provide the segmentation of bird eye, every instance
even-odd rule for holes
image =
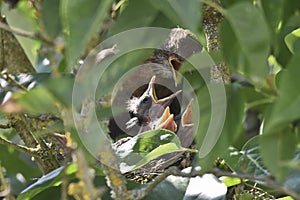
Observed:
[[[151,98],[150,100],[151,97],[149,96],[145,96],[147,97],[143,98],[142,103],[146,104],[146,103],[150,102]]]

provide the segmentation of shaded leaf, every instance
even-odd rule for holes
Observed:
[[[61,1],[60,11],[62,18],[62,24],[66,35],[67,49],[66,47],[67,54],[67,58],[68,68],[65,70],[68,72],[75,66],[76,62],[79,58],[81,53],[85,50],[86,46],[90,40],[94,36],[98,33],[107,14],[107,10],[109,9],[112,4],[111,0],[96,1],[92,0],[80,0],[76,1],[70,0]]]
[[[273,106],[271,106],[266,114],[265,124],[264,127],[264,131],[266,134],[275,132],[273,131],[279,128],[283,128],[289,123],[295,120],[300,118],[300,94],[298,91],[298,87],[300,84],[300,79],[295,74],[300,74],[299,62],[300,64],[300,53],[298,53],[293,56],[288,65],[286,70],[281,73],[280,76],[278,88],[279,97],[276,100]]]
[[[269,171],[266,168],[261,157],[259,142],[259,137],[261,136],[256,136],[250,140],[244,145],[240,151],[236,149],[232,148],[229,149],[228,153],[224,158],[226,162],[235,172],[243,174],[247,174],[252,175],[256,177],[266,177],[270,175]]]
[[[163,0],[161,1],[153,0],[149,2],[152,4],[152,5],[163,13],[175,24],[179,26],[184,27],[191,30],[192,32],[196,32],[199,25],[200,25],[199,21],[202,19],[200,19],[201,9],[201,5],[199,1],[193,0],[182,1],[180,0]]]
[[[52,78],[44,82],[46,83],[42,84],[45,85],[45,86],[52,95],[54,97],[65,106],[69,108],[70,107],[72,106],[72,94],[74,82],[74,77],[71,75],[64,75],[64,76],[57,78]]]
[[[158,10],[149,2],[151,1],[143,0],[130,0],[132,1],[128,1],[128,3],[124,8],[119,17],[117,18],[115,26],[113,29],[114,32],[117,33],[131,29],[140,27],[144,27],[151,26],[151,25],[155,19],[157,14],[158,14]]]
[[[60,19],[60,16],[58,15],[59,11],[60,1],[58,0],[45,0],[41,2],[41,19],[43,23],[46,32],[51,38],[55,39],[62,31],[62,27]]]
[[[54,113],[58,113],[58,109],[53,101],[53,97],[52,96],[48,91],[43,88],[39,87],[38,87],[31,90],[26,93],[23,93],[15,94],[14,98],[17,102],[19,104],[23,106],[27,112],[31,113],[32,114]]]
[[[271,134],[265,134],[261,136],[259,141],[260,143],[260,149],[261,155],[265,165],[270,171],[278,180],[278,181],[283,182],[288,172],[288,169],[285,163],[290,160],[293,159],[295,151],[296,143],[296,139],[294,135],[288,127],[284,130],[280,131],[276,130]]]
[[[211,147],[211,149],[205,157],[202,156],[200,160],[200,164],[204,172],[212,167],[214,163],[216,158],[221,157],[226,153],[226,149],[231,145],[235,143],[237,139],[241,136],[244,117],[245,99],[242,92],[239,87],[235,85],[230,86],[226,87],[226,95],[227,99],[223,102],[219,99],[211,106],[216,106],[216,108],[220,108],[217,116],[211,118],[211,111],[210,107],[207,102],[212,100],[205,98],[203,99],[204,96],[209,94],[202,93],[202,92],[198,94],[200,105],[201,118],[200,122],[200,126],[196,137],[198,144],[201,144],[199,152],[200,154],[210,149],[203,149],[209,147],[205,141],[209,141],[211,144],[215,144]],[[214,126],[219,126],[223,129],[220,129],[220,135],[211,135],[205,136],[202,131],[204,130],[200,127],[204,127],[208,125],[209,119],[213,121]],[[221,112],[226,112],[221,109],[221,106],[225,103],[227,104],[226,117],[223,122],[225,124],[222,124],[221,118],[217,118],[221,115]],[[203,108],[205,104],[207,104],[207,108]],[[207,134],[205,129],[204,133]]]
[[[267,58],[269,53],[270,37],[268,27],[263,15],[260,11],[251,4],[247,2],[241,2],[234,5],[227,10],[225,14],[226,19],[222,24],[220,28],[220,38],[223,49],[223,53],[225,60],[230,66],[233,69],[241,73],[250,79],[252,83],[262,82],[268,73]],[[255,27],[255,31],[253,31],[253,27]]]
[[[0,158],[1,164],[6,170],[7,174],[16,174],[20,173],[27,180],[28,180],[33,177],[35,177],[41,175],[41,173],[39,169],[35,165],[31,160],[30,162],[30,156],[29,156],[7,146],[1,144],[0,147],[1,156]],[[12,141],[12,137],[6,137],[11,134],[16,132],[14,129],[10,129],[6,130],[0,129],[0,136],[6,138]]]

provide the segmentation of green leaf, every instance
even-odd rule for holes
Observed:
[[[99,32],[100,28],[103,26],[103,22],[108,13],[113,1],[109,0],[98,1],[90,0],[76,0],[78,1],[70,0],[61,1],[60,11],[62,18],[62,23],[64,30],[66,34],[67,48],[66,47],[67,55],[67,59],[68,67],[66,71],[70,71],[75,64],[79,58],[81,53],[85,50],[86,46],[92,37]]]
[[[3,5],[1,8],[1,14],[5,15],[7,21],[9,25],[15,28],[16,28],[33,33],[37,32],[38,26],[34,9],[28,5],[28,2],[24,1],[20,1],[17,8],[12,10],[8,9],[7,5]],[[36,66],[35,65],[37,61],[37,54],[39,47],[40,49],[41,42],[37,40],[33,40],[28,38],[15,35],[27,56],[33,66]]]
[[[273,106],[269,108],[268,112],[266,114],[264,130],[265,133],[273,132],[277,129],[283,127],[287,124],[295,120],[300,118],[300,106],[299,108],[300,100],[300,94],[298,88],[300,84],[300,79],[295,75],[300,73],[299,62],[300,64],[300,52],[299,52],[293,56],[288,65],[286,70],[281,73],[279,81],[278,90],[279,95],[275,102]]]
[[[292,159],[293,159],[296,148],[296,138],[289,128],[284,129],[286,130],[280,131],[274,130],[274,133],[261,135],[259,142],[260,142],[260,147],[261,155],[265,165],[270,171],[277,179],[278,181],[283,182],[285,179],[288,172],[288,169],[285,163]]]
[[[171,142],[175,144],[180,146],[180,142],[178,138],[173,132],[166,130],[151,130],[153,131],[148,131],[144,133],[138,135],[137,139],[137,143],[135,144],[133,149],[134,149],[135,152],[149,152],[154,149],[158,147],[163,144],[167,144],[167,143]]]
[[[199,1],[195,0],[188,0],[184,1],[178,0],[153,0],[149,2],[152,4],[152,5],[163,13],[175,24],[179,26],[184,27],[191,30],[192,32],[196,32],[198,27],[199,27],[201,19],[201,5]]]
[[[45,86],[52,95],[54,97],[65,106],[69,108],[72,106],[72,94],[74,82],[74,77],[70,75],[64,75],[64,76],[57,78],[52,78],[48,80],[44,83]]]
[[[143,157],[143,159],[138,162],[130,171],[137,169],[145,165],[150,161],[155,159],[159,157],[170,153],[177,152],[187,152],[185,151],[195,152],[195,150],[194,150],[183,148],[179,146],[174,143],[168,143],[166,144],[160,145],[160,146],[156,148],[148,154],[147,155]]]
[[[242,148],[240,151],[236,149],[232,148],[230,148],[227,154],[224,158],[226,162],[235,172],[243,174],[248,174],[257,177],[267,177],[270,175],[269,171],[265,167],[261,157],[260,151],[259,140],[259,136],[256,136],[248,141]]]
[[[155,19],[157,14],[158,14],[158,9],[154,8],[150,1],[146,0],[130,0],[126,6],[125,6],[123,11],[120,14],[116,21],[115,27],[114,27],[112,32],[117,33],[131,29],[140,27],[144,27],[151,26],[151,25]]]
[[[64,169],[66,167],[61,167],[57,169],[56,169],[42,177],[36,182],[29,186],[21,192],[17,199],[20,200],[27,199],[25,200],[30,199],[41,192],[51,187],[59,186],[62,182],[62,178],[67,175],[71,175],[74,174],[77,170],[77,166],[73,163],[72,163]]]
[[[190,151],[194,152],[195,150],[188,149],[180,147],[180,141],[178,137],[174,133],[167,130],[161,129],[163,130],[153,130],[149,131],[139,134],[117,147],[116,151],[122,160],[122,165],[128,169],[120,169],[125,171],[129,171],[137,169],[145,165],[150,162],[150,161],[168,153]]]
[[[33,162],[29,161],[30,159],[25,156],[25,155],[20,153],[20,152],[5,145],[1,144],[0,147],[1,156],[0,159],[1,165],[6,169],[6,173],[11,175],[19,173],[23,175],[26,180],[28,180],[34,177],[41,175],[41,173],[39,169],[35,166]],[[15,131],[14,129],[10,129],[6,130],[0,129],[0,136],[6,138],[10,140],[14,139],[11,137],[8,138],[7,136],[13,134],[15,137]]]
[[[222,49],[225,60],[233,70],[241,73],[248,78],[254,83],[263,82],[268,72],[267,59],[269,52],[270,40],[270,36],[267,24],[262,13],[258,9],[248,2],[236,3],[225,12],[225,19],[220,28],[220,39],[223,49]]]
[[[299,51],[300,49],[300,29],[296,29],[285,37],[285,42],[287,46],[292,53],[295,53]]]
[[[272,31],[274,32],[279,29],[279,24],[283,17],[284,13],[284,7],[287,1],[283,0],[263,0],[265,1],[261,1],[262,8],[264,9],[264,12],[267,20]]]
[[[53,113],[58,113],[58,110],[55,104],[54,104],[52,95],[46,90],[44,88],[38,87],[37,87],[23,94],[19,94],[21,93],[15,95],[15,98],[19,104],[21,104],[26,110],[28,112],[32,114],[36,114]]]
[[[280,198],[277,198],[277,200],[294,200],[292,197],[288,196]]]
[[[204,157],[200,159],[200,163],[201,167],[204,172],[210,169],[213,165],[215,161],[218,157],[222,157],[226,152],[229,146],[234,144],[241,135],[242,131],[243,123],[244,119],[245,99],[243,93],[237,85],[231,85],[226,87],[226,92],[227,102],[216,101],[219,105],[211,105],[214,106],[219,106],[224,103],[227,103],[226,118],[222,129],[219,138],[215,138],[217,137],[212,135],[206,136],[206,131],[202,133],[206,124],[208,124],[209,120],[212,120],[214,124],[220,125],[221,121],[216,121],[220,119],[211,118],[211,110],[209,104],[207,108],[203,105],[208,103],[206,102],[211,100],[210,99],[204,98],[207,94],[200,92],[198,96],[200,104],[200,110],[201,116],[199,128],[197,132],[196,138],[200,148],[199,153],[202,153],[201,150],[205,151],[206,140],[210,142],[215,141],[215,144],[208,154]]]
[[[223,179],[222,178],[222,182],[228,187],[235,186],[235,185],[239,185],[241,183],[241,179],[239,178],[231,177],[227,177]]]
[[[41,17],[44,27],[45,30],[48,35],[49,36],[54,39],[62,32],[62,27],[60,19],[60,16],[58,15],[59,11],[60,1],[58,0],[45,0],[41,2]]]

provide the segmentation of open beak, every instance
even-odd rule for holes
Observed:
[[[171,131],[175,133],[177,129],[177,126],[174,120],[174,115],[172,114],[170,114],[170,109],[171,108],[167,107],[164,112],[160,119],[158,121],[156,125],[156,129],[166,129]]]
[[[173,56],[169,57],[168,62],[169,60],[169,65],[171,68],[174,81],[175,85],[176,88],[178,84],[177,81],[177,71],[179,71],[181,66],[181,63],[179,59],[175,57],[171,57]]]
[[[183,113],[181,117],[181,127],[180,125],[178,132],[177,130],[177,135],[179,139],[181,142],[182,147],[183,147],[187,148],[191,146],[193,142],[195,137],[194,132],[194,126],[192,117],[193,115],[193,104],[194,100],[192,99],[189,103],[186,109]]]
[[[185,111],[183,112],[181,120],[181,124],[183,127],[186,126],[193,125],[193,112],[192,114],[194,99],[191,99],[191,100],[188,105]]]

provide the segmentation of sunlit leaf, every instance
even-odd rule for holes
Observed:
[[[129,171],[134,170],[143,166],[150,162],[150,161],[168,153],[190,151],[194,152],[195,150],[188,149],[180,147],[180,142],[178,137],[174,133],[167,130],[161,129],[163,130],[153,130],[145,132],[134,137],[125,142],[117,147],[116,150],[117,155],[122,159],[121,166],[124,167],[120,170],[125,172]]]
[[[292,53],[296,53],[296,52],[300,51],[300,29],[296,29],[285,37],[285,42],[287,46]]]
[[[17,199],[30,199],[39,193],[51,187],[58,186],[62,183],[62,178],[67,175],[71,175],[75,173],[77,169],[76,165],[73,163],[74,164],[70,164],[65,170],[65,167],[61,167],[47,174],[36,181],[36,182],[29,186],[21,192]]]

